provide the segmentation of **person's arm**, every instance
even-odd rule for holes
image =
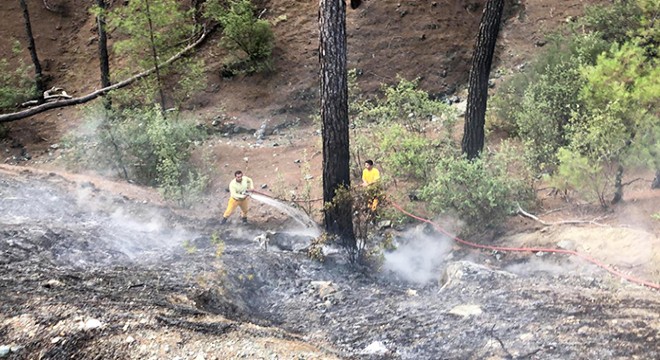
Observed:
[[[362,173],[362,186],[367,186],[368,184],[366,180],[367,175],[367,171],[365,168]]]
[[[247,185],[247,189],[250,190],[254,190],[254,186],[253,181],[252,179],[248,177],[247,180],[248,180]]]
[[[373,182],[376,182],[380,180],[380,173],[378,169],[374,168],[373,171],[374,169],[374,175]]]

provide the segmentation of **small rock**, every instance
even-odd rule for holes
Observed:
[[[48,280],[44,285],[44,287],[49,288],[53,288],[65,286],[63,285],[65,284],[60,281],[55,279],[50,279],[52,280]]]
[[[565,239],[558,242],[557,245],[559,248],[572,251],[576,249],[575,244],[573,241]]]
[[[475,316],[482,314],[482,310],[481,310],[480,306],[476,305],[468,304],[466,305],[459,305],[453,308],[449,311],[449,314],[451,314],[464,317]]]
[[[390,220],[384,220],[379,222],[378,222],[377,226],[380,230],[381,229],[391,228],[392,224],[392,221]]]
[[[408,289],[407,291],[406,289],[406,294],[409,296],[414,297],[418,296],[418,294],[416,290],[412,289]]]
[[[294,163],[299,164],[297,163],[301,163],[301,160],[300,159],[296,159],[295,161],[294,159]]]
[[[135,338],[129,335],[126,339],[125,341],[126,343],[131,344],[135,342],[136,341]]]
[[[62,339],[63,338],[58,336],[53,338],[52,338],[50,342],[52,343],[50,344],[55,344],[61,341]]]
[[[50,144],[50,148],[55,150],[60,148],[60,145],[56,143],[51,145]]]
[[[0,345],[0,358],[2,358],[6,357],[10,354],[11,350],[10,346],[8,345]]]
[[[385,345],[382,342],[378,341],[374,341],[364,349],[361,353],[367,355],[379,355],[381,356],[387,354],[389,351]]]
[[[261,187],[261,189],[265,189],[269,187],[268,186],[267,184],[262,184]]]
[[[80,328],[83,330],[90,330],[100,328],[104,326],[104,324],[100,321],[96,319],[90,318],[82,324],[81,324]]]

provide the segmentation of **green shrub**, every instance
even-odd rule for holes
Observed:
[[[29,77],[28,72],[28,67],[23,61],[19,61],[18,66],[12,68],[6,59],[0,59],[0,110],[16,107],[19,104],[35,96],[35,87],[34,80]],[[21,47],[19,41],[14,41],[12,52],[17,53],[21,52]]]
[[[72,136],[66,141],[72,149],[68,152],[68,161],[79,166],[101,171],[113,170],[117,174],[137,183],[156,187],[160,189],[165,198],[176,202],[183,206],[188,206],[206,187],[209,178],[205,173],[193,167],[190,158],[197,142],[203,139],[204,133],[192,123],[183,119],[177,119],[177,113],[169,113],[167,118],[157,105],[144,109],[129,109],[114,113],[106,113],[104,109],[94,108],[88,116],[89,121],[76,135]]]
[[[398,123],[403,125],[409,130],[421,133],[425,131],[428,124],[433,120],[438,120],[447,131],[451,131],[456,119],[454,110],[448,105],[442,102],[430,99],[428,93],[417,88],[417,81],[411,81],[398,77],[398,83],[394,86],[382,85],[383,98],[372,101],[356,102],[360,105],[354,109],[357,113],[355,119],[356,125],[365,125],[369,123],[376,123],[383,124]]]
[[[586,82],[581,73],[581,65],[595,63],[598,54],[607,49],[608,45],[594,34],[574,34],[570,36],[553,36],[544,53],[532,63],[526,72],[518,74],[505,82],[493,99],[490,106],[491,110],[508,131],[520,137],[527,147],[530,164],[539,171],[553,170],[557,163],[556,153],[559,148],[567,144],[566,128],[571,118],[578,118],[584,107],[580,100],[579,95]]]
[[[409,81],[399,78],[399,83],[394,86],[382,85],[383,98],[370,101],[363,97],[358,86],[356,72],[349,73],[349,108],[354,118],[355,125],[351,140],[353,164],[352,171],[355,177],[359,177],[365,160],[374,159],[383,170],[384,178],[410,180],[424,183],[433,172],[437,159],[456,147],[452,140],[456,114],[454,109],[440,101],[431,100],[426,92],[418,89],[416,81]],[[432,123],[434,132],[425,130]]]
[[[229,9],[224,9],[217,0],[212,0],[207,3],[205,15],[220,22],[223,27],[223,36],[221,43],[226,49],[230,51],[237,60],[227,64],[232,69],[237,72],[253,73],[271,69],[271,56],[274,43],[274,36],[268,21],[259,19],[254,14],[255,10],[250,0],[229,0]]]
[[[428,203],[428,208],[432,211],[440,214],[445,213],[456,216],[467,224],[464,232],[468,233],[487,228],[497,227],[509,215],[516,209],[517,204],[527,202],[531,197],[531,189],[526,181],[514,178],[509,170],[511,158],[496,156],[484,153],[481,158],[470,160],[463,157],[449,157],[441,159],[436,167],[435,176],[421,191],[421,198]]]
[[[614,0],[611,4],[589,6],[585,8],[585,13],[580,21],[587,29],[598,33],[601,38],[611,43],[617,42],[621,43],[629,40],[633,29],[638,29],[642,27],[643,15],[644,11],[639,4],[647,1]]]

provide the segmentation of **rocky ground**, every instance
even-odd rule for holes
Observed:
[[[652,359],[660,357],[660,294],[656,291],[623,282],[583,262],[560,255],[506,255],[470,250],[456,245],[423,225],[404,232],[394,232],[400,250],[386,255],[382,271],[357,269],[347,264],[339,253],[322,263],[311,260],[302,252],[279,251],[274,245],[265,250],[254,238],[266,232],[260,225],[218,227],[217,223],[186,217],[148,201],[99,189],[93,182],[75,182],[54,173],[4,170],[0,170],[0,356],[13,359],[116,358],[139,359],[438,359]],[[286,239],[287,223],[276,229]],[[291,234],[290,239],[305,239]]]

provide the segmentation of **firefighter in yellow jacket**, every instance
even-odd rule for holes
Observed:
[[[247,223],[248,209],[249,191],[254,189],[254,187],[252,179],[243,175],[242,171],[239,170],[234,173],[235,178],[229,183],[230,196],[226,211],[224,212],[221,224],[225,224],[237,206],[241,208],[241,219],[243,223]]]
[[[374,167],[374,164],[372,160],[365,160],[365,168],[362,173],[362,186],[366,187],[373,186],[377,186],[380,179],[380,173],[378,169]],[[369,206],[372,212],[375,212],[378,204],[378,198],[373,198]]]

